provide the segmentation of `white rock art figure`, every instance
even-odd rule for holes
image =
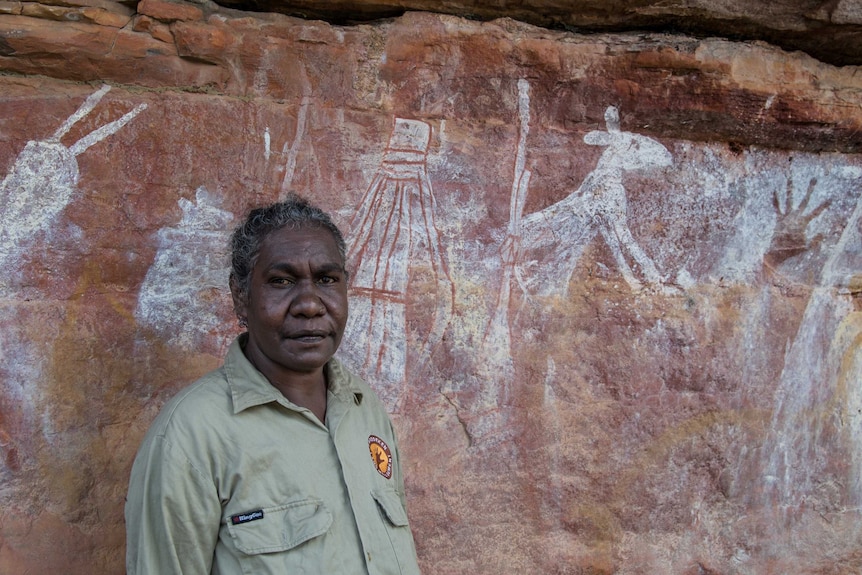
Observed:
[[[519,139],[515,158],[510,207],[510,217],[507,240],[502,248],[501,261],[501,284],[482,343],[483,352],[481,356],[485,360],[483,364],[485,380],[489,383],[479,398],[484,408],[496,408],[508,401],[509,387],[514,376],[514,368],[511,351],[511,328],[509,318],[509,311],[511,296],[511,284],[518,272],[517,250],[512,240],[521,236],[521,219],[531,176],[530,170],[526,169],[526,144],[530,126],[530,85],[524,78],[518,81]]]
[[[47,139],[27,143],[0,184],[0,270],[17,265],[21,253],[27,248],[26,243],[41,231],[49,228],[57,216],[70,202],[78,182],[79,172],[76,158],[90,147],[116,132],[147,107],[141,104],[118,119],[95,130],[68,147],[60,141],[75,124],[90,113],[111,87],[103,86],[93,94]],[[43,387],[39,384],[44,381],[44,359],[57,335],[57,330],[43,330],[36,341],[27,326],[33,325],[18,304],[14,294],[0,308],[0,323],[7,327],[0,334],[0,374],[4,384],[0,400],[16,405],[23,430],[41,429],[41,437],[49,440],[57,435],[52,428],[54,422],[50,406],[46,406]],[[24,438],[7,433],[0,427],[0,479],[6,480],[4,462],[8,461],[9,452],[28,452],[36,447],[38,434],[28,434]],[[6,296],[9,290],[9,273],[0,273],[0,297]]]
[[[858,376],[862,370],[862,331],[859,310],[859,284],[862,277],[862,198],[860,198],[835,246],[831,248],[817,284],[811,295],[797,333],[785,356],[785,364],[778,383],[771,429],[773,449],[767,455],[765,477],[767,492],[773,494],[781,511],[791,511],[803,504],[807,498],[831,505],[862,505],[862,459],[859,454],[862,443],[862,391]],[[819,451],[835,430],[844,433],[851,459],[847,477],[838,478],[851,496],[851,501],[831,500],[836,495],[820,493],[821,487],[835,480],[826,475],[829,461]],[[806,211],[811,188],[800,204],[798,219],[805,225],[800,231],[804,234],[811,214],[819,214],[819,206],[810,212]]]
[[[233,335],[227,318],[217,312],[231,300],[227,292],[229,269],[228,242],[234,217],[232,213],[219,208],[216,200],[203,186],[197,189],[195,202],[183,198],[178,201],[184,215],[178,225],[158,230],[159,248],[154,261],[147,273],[139,293],[135,316],[138,322],[153,329],[171,345],[187,350],[198,349],[214,343],[213,354],[225,349]]]
[[[862,364],[862,272],[850,277],[846,291],[853,304],[853,309],[841,322],[837,327],[829,351],[829,364],[836,367],[834,377],[834,397],[832,404],[834,415],[843,421],[845,438],[849,447],[850,462],[847,483],[852,503],[857,507],[862,505],[862,441]]]
[[[300,145],[302,143],[305,133],[308,113],[311,102],[311,97],[307,95],[302,98],[297,117],[297,125],[293,140],[290,146],[285,141],[282,154],[285,158],[284,174],[281,187],[282,193],[287,193],[291,188],[296,168],[297,157]]]
[[[75,113],[68,118],[52,136],[45,140],[29,141],[0,185],[0,267],[15,261],[22,243],[48,227],[54,219],[69,203],[78,181],[79,175],[76,157],[95,144],[118,131],[146,108],[146,104],[139,105],[118,119],[95,130],[68,147],[60,141],[73,125],[89,114],[111,87],[105,85],[88,97]]]
[[[391,412],[399,411],[403,398],[408,372],[415,373],[421,370],[441,339],[450,320],[454,301],[454,289],[435,222],[436,203],[427,172],[426,160],[432,127],[423,121],[397,118],[381,163],[350,226],[348,259],[352,275],[350,284],[351,312],[340,353],[348,363],[373,385]],[[429,319],[430,326],[419,341],[411,341],[408,353],[408,315]],[[408,309],[408,293],[418,289],[426,296],[432,296],[430,309]],[[408,369],[408,355],[413,363]]]
[[[662,144],[648,137],[620,130],[618,109],[610,105],[605,112],[607,131],[591,131],[583,138],[587,144],[606,147],[594,170],[588,175],[577,190],[564,199],[542,210],[523,217],[520,223],[520,238],[513,238],[522,250],[551,247],[551,252],[540,263],[542,278],[536,291],[541,295],[566,293],[570,276],[585,247],[598,231],[606,242],[624,279],[634,291],[644,286],[639,276],[651,286],[659,286],[665,283],[655,264],[634,239],[627,225],[627,201],[623,178],[625,172],[672,165],[672,155]]]

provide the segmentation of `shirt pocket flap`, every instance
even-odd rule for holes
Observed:
[[[263,509],[262,519],[234,525],[228,518],[228,529],[237,549],[248,555],[286,551],[327,532],[332,524],[332,517],[322,501],[315,499],[306,499],[276,507]]]
[[[372,491],[372,495],[377,503],[391,523],[395,526],[408,526],[408,518],[400,497],[396,491],[391,489],[385,490],[376,490]]]

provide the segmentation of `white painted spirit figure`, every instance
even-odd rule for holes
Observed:
[[[0,185],[0,267],[15,260],[22,243],[48,227],[54,219],[69,203],[79,178],[78,166],[76,157],[98,142],[115,133],[146,108],[146,104],[139,105],[118,119],[95,130],[68,147],[60,141],[73,125],[89,114],[111,87],[105,85],[89,96],[76,112],[69,117],[52,136],[45,140],[29,141]]]
[[[518,82],[518,102],[519,136],[517,150],[515,155],[513,179],[510,204],[510,216],[507,237],[501,250],[501,284],[482,343],[482,352],[481,357],[486,359],[480,370],[484,375],[483,390],[479,397],[480,409],[495,410],[509,401],[509,388],[514,377],[514,367],[511,349],[511,329],[509,315],[512,280],[518,276],[518,247],[515,239],[521,237],[521,221],[531,176],[531,172],[526,167],[526,144],[530,127],[530,87],[527,80],[521,78]]]
[[[436,203],[427,173],[426,160],[432,127],[423,121],[397,118],[381,163],[352,222],[349,246],[351,311],[341,353],[350,366],[372,384],[390,411],[400,411],[408,369],[415,374],[422,368],[441,339],[450,320],[454,301],[454,289],[435,222]],[[410,309],[408,296],[419,280],[425,282],[422,289],[431,292],[434,299],[431,309]],[[429,327],[410,346],[411,363],[408,367],[407,318],[412,314],[427,319]]]
[[[233,214],[220,208],[217,199],[203,187],[199,187],[194,202],[184,198],[178,201],[184,215],[176,227],[161,228],[158,233],[159,249],[140,289],[135,315],[137,320],[163,337],[169,345],[189,350],[205,348],[209,344],[214,344],[213,354],[223,353],[233,337],[229,319],[220,317],[217,310],[223,305],[225,279],[229,272],[227,248]]]
[[[862,359],[858,313],[862,256],[859,247],[862,243],[862,197],[859,198],[836,243],[832,246],[809,299],[797,332],[785,355],[785,363],[777,386],[768,444],[774,447],[766,453],[765,471],[766,493],[782,512],[792,511],[808,498],[816,495],[823,504],[858,508],[862,501],[862,458],[858,454],[862,445],[862,412],[862,396],[858,376]],[[779,239],[795,232],[800,238],[795,244],[807,249],[817,247],[807,231],[810,222],[820,214],[829,199],[809,210],[809,201],[817,181],[812,174],[808,190],[800,200],[792,197],[789,184],[784,209],[776,200],[775,207],[780,217],[774,234]],[[829,469],[829,459],[821,455],[824,443],[843,440],[842,448],[852,455],[846,470]],[[862,181],[862,170],[854,168],[838,171],[836,179]],[[850,487],[827,494],[821,487],[830,483]]]

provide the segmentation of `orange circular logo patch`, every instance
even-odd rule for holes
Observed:
[[[372,434],[368,439],[369,448],[372,460],[376,469],[381,475],[387,479],[391,478],[392,472],[392,467],[391,463],[392,457],[389,446],[380,438]]]

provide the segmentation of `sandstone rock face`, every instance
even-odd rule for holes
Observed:
[[[719,2],[704,0],[534,0],[503,2],[497,0],[470,0],[458,2],[442,2],[430,0],[217,0],[218,4],[234,8],[281,13],[306,18],[318,18],[337,23],[358,22],[402,15],[407,11],[428,11],[467,16],[472,19],[491,20],[505,17],[547,28],[586,32],[633,30],[651,31],[671,29],[701,36],[718,36],[767,41],[788,50],[802,50],[824,61],[839,65],[859,65],[862,61],[862,4],[857,0],[784,0],[772,1],[726,0]]]
[[[227,288],[225,242],[233,224],[248,208],[296,191],[330,211],[348,236],[352,269],[351,322],[340,355],[374,386],[391,410],[403,443],[411,520],[426,573],[812,574],[859,573],[862,491],[862,73],[764,44],[654,33],[575,34],[505,19],[483,22],[422,12],[351,26],[188,3],[145,0],[133,10],[108,3],[2,9],[0,38],[0,312],[0,573],[124,573],[123,501],[131,462],[143,434],[167,397],[218,364],[236,329]]]

